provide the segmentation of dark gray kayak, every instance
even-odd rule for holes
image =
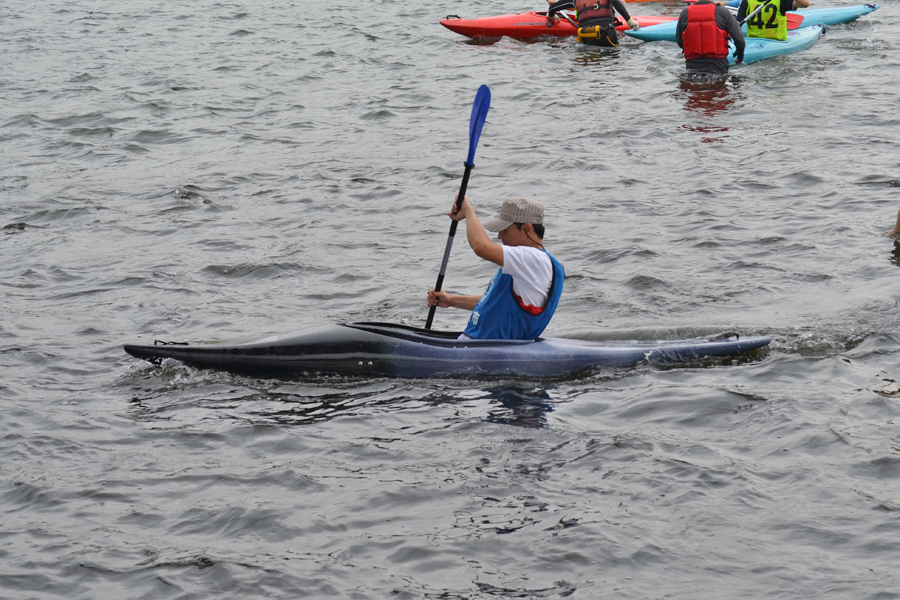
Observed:
[[[182,344],[158,341],[153,345],[125,345],[124,350],[134,357],[156,363],[166,359],[174,359],[199,368],[207,368],[260,377],[287,378],[324,374],[401,377],[476,376],[515,376],[539,378],[556,378],[583,372],[598,367],[630,367],[642,363],[669,365],[711,357],[725,357],[749,352],[766,346],[772,340],[764,336],[741,337],[731,332],[715,338],[667,341],[590,341],[562,338],[541,338],[529,341],[509,340],[458,340],[459,333],[440,332],[380,322],[327,325],[239,344]]]

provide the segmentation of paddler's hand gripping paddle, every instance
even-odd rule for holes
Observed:
[[[464,165],[465,169],[456,203],[457,211],[460,207],[465,195],[470,173],[474,165],[473,161],[478,142],[490,105],[491,93],[487,85],[481,85],[475,98],[470,119],[469,146],[468,155]],[[452,220],[439,274],[434,288],[436,292],[441,290],[454,238],[459,221]],[[429,312],[425,327],[430,330],[437,306],[431,306]]]

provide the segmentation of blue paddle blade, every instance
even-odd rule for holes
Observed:
[[[491,95],[488,85],[481,85],[476,95],[473,105],[470,121],[469,148],[466,164],[472,167],[476,149],[490,105]]]

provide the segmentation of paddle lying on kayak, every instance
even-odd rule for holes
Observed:
[[[464,164],[464,173],[457,199],[456,206],[458,211],[465,196],[471,170],[474,166],[473,161],[478,142],[490,105],[491,95],[488,86],[481,84],[474,101],[470,118],[469,147],[467,158]],[[452,220],[447,240],[440,270],[434,290],[441,291],[452,245],[458,225],[458,221]],[[425,328],[430,330],[437,306],[432,306],[429,311],[426,322]]]
[[[243,375],[279,378],[295,378],[322,374],[367,377],[511,376],[537,378],[559,378],[583,373],[599,367],[630,367],[640,364],[670,365],[708,358],[731,356],[762,348],[772,340],[763,336],[743,337],[730,333],[710,338],[664,341],[590,341],[560,338],[543,338],[536,340],[458,340],[459,332],[439,332],[400,325],[379,323],[354,323],[345,325],[327,325],[250,342],[234,344],[187,344],[125,345],[124,350],[134,357],[158,364],[167,359],[174,359],[195,367],[215,369]]]
[[[452,31],[471,38],[479,38],[510,37],[520,39],[529,39],[547,36],[560,37],[577,36],[577,25],[570,19],[548,18],[546,12],[527,12],[521,13],[471,19],[464,19],[452,14],[439,22]],[[677,20],[676,17],[652,16],[632,16],[642,28]],[[616,17],[616,29],[620,31],[630,30],[628,24]]]
[[[787,13],[789,31],[821,25],[833,25],[851,22],[878,9],[880,5],[874,4],[867,4],[833,8],[805,9],[798,11],[791,11]],[[641,28],[637,31],[625,30],[626,34],[644,41],[666,41],[675,42],[677,22],[671,22]]]

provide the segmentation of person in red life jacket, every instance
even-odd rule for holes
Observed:
[[[465,219],[468,243],[476,255],[500,267],[482,295],[456,295],[441,291],[428,290],[427,306],[463,308],[472,312],[461,339],[517,339],[526,340],[538,338],[552,318],[561,296],[565,274],[563,266],[544,249],[543,205],[529,198],[514,198],[503,201],[499,217],[482,225],[468,199],[464,198],[458,211],[455,202],[448,216],[457,221]],[[485,229],[497,233],[502,245],[491,241]]]
[[[575,9],[578,25],[578,41],[591,45],[613,47],[618,45],[618,35],[615,28],[617,11],[625,19],[632,30],[640,30],[640,25],[629,14],[621,0],[549,0],[548,18],[553,18],[557,12],[566,9]]]
[[[739,23],[724,4],[714,3],[710,0],[702,0],[684,9],[678,19],[676,30],[676,43],[683,49],[688,71],[718,74],[728,73],[729,37],[733,40],[735,47],[735,62],[739,63],[743,60],[745,40]]]
[[[741,0],[737,13],[737,19],[743,21],[748,15],[752,15],[747,22],[747,38],[762,38],[786,41],[788,28],[786,12],[800,8],[808,8],[810,4],[809,0]],[[754,13],[760,7],[759,11]]]

